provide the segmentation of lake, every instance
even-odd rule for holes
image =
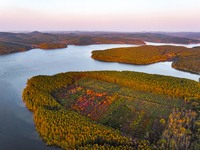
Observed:
[[[171,68],[171,62],[167,62],[157,63],[151,65],[141,66],[126,64],[115,63],[111,63],[96,61],[91,58],[91,50],[100,50],[109,48],[134,46],[135,45],[106,44],[101,45],[77,46],[69,45],[66,49],[46,50],[35,49],[25,52],[12,54],[0,56],[0,149],[7,149],[11,150],[14,149],[18,150],[24,149],[35,150],[58,149],[54,147],[47,147],[44,142],[40,139],[38,134],[35,129],[33,121],[32,113],[28,111],[23,102],[21,96],[22,92],[26,85],[26,81],[33,76],[38,75],[51,75],[62,72],[73,71],[82,71],[105,70],[127,70],[150,73],[153,74],[159,74],[172,76],[191,79],[197,81],[200,76],[193,74],[175,70],[176,69]],[[200,45],[183,45],[189,47],[198,46]],[[162,45],[157,43],[146,43],[153,45]]]

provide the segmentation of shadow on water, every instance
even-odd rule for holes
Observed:
[[[42,142],[38,135],[38,134],[35,130],[34,123],[33,125],[32,113],[22,107],[19,107],[18,102],[19,101],[21,101],[21,95],[16,91],[14,89],[12,85],[9,81],[4,80],[0,80],[0,150],[23,150],[27,149],[32,150],[36,150],[56,149],[52,147],[47,147],[44,142]]]

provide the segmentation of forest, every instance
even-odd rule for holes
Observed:
[[[105,50],[98,50],[92,51],[92,55],[91,57],[96,60],[104,61],[109,62],[113,62],[126,63],[138,65],[145,65],[155,63],[157,62],[172,61],[172,67],[177,69],[194,73],[199,74],[200,74],[200,48],[196,47],[197,48],[188,48],[181,46],[166,46],[168,45],[160,46],[152,46],[146,45],[144,46],[135,47],[121,48],[116,48]]]
[[[200,47],[194,47],[196,48],[192,48],[191,51],[186,51],[181,54],[177,57],[177,60],[172,63],[172,67],[177,69],[198,74],[200,74]]]
[[[200,83],[191,80],[165,76],[125,71],[120,72],[116,71],[96,71],[92,72],[70,72],[57,74],[53,76],[37,76],[32,78],[27,81],[27,85],[23,92],[23,99],[28,109],[32,111],[34,115],[34,120],[36,128],[40,135],[48,145],[58,146],[64,149],[147,149],[200,149],[200,131]]]
[[[11,53],[20,52],[26,51],[32,49],[32,47],[30,46],[25,45],[16,43],[1,42],[0,43],[0,55],[3,54],[7,54]]]
[[[62,43],[43,43],[39,44],[38,48],[47,50],[50,49],[64,48],[68,47],[67,46],[66,44]]]

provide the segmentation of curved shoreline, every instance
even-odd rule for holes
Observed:
[[[190,70],[183,69],[174,67],[172,66],[174,62],[175,61],[160,61],[152,63],[144,64],[139,64],[129,63],[123,62],[109,61],[100,60],[94,59],[91,55],[91,59],[92,58],[96,61],[104,62],[107,63],[105,62],[110,63],[118,63],[131,65],[140,66],[147,66],[153,64],[164,62],[171,62],[172,63],[171,68],[175,69],[179,71],[185,72],[197,75],[200,75],[200,73]]]
[[[106,146],[106,148],[131,149],[136,149],[140,146],[140,141],[137,136],[144,130],[146,131],[146,127],[141,131],[131,133],[133,136],[126,136],[120,129],[102,124],[90,119],[91,114],[86,114],[85,116],[79,112],[73,110],[73,108],[83,110],[84,107],[89,108],[85,103],[91,101],[93,105],[95,100],[99,100],[99,96],[103,95],[100,93],[94,93],[90,96],[95,99],[86,99],[86,101],[77,97],[77,99],[70,98],[79,104],[71,106],[78,106],[76,107],[69,107],[68,103],[64,104],[60,101],[56,100],[55,95],[53,97],[53,92],[60,92],[59,90],[64,89],[64,91],[69,92],[69,95],[77,94],[76,91],[86,87],[85,91],[89,96],[92,92],[91,88],[97,86],[101,87],[99,90],[106,87],[106,91],[111,94],[109,90],[113,90],[118,93],[115,89],[115,84],[125,89],[121,90],[123,97],[126,92],[129,98],[131,92],[136,99],[132,101],[138,100],[147,102],[142,105],[151,106],[148,102],[154,102],[151,104],[159,104],[159,108],[166,105],[167,102],[171,108],[187,108],[184,99],[187,103],[195,101],[197,102],[200,97],[199,88],[200,88],[199,83],[190,80],[171,77],[126,71],[94,71],[90,72],[70,72],[62,73],[51,76],[37,76],[29,79],[26,87],[23,92],[23,99],[28,109],[34,113],[34,121],[37,130],[42,138],[47,144],[47,145],[58,146],[64,149],[73,149],[86,148],[89,146],[90,148],[97,147]],[[96,104],[102,104],[112,106],[118,106],[121,111],[121,106],[113,102],[118,102],[120,94],[109,96],[108,100]],[[143,111],[138,111],[138,119],[136,115],[136,123],[134,119],[130,125],[131,129],[137,129],[137,125],[134,125],[140,122],[144,114],[148,115],[148,110],[145,106]],[[149,147],[154,145],[146,140],[145,145]],[[143,93],[137,93],[140,95],[146,93],[143,97],[137,97],[136,93],[140,91]],[[139,107],[137,102],[132,105],[128,102],[129,106]],[[167,115],[165,119],[167,119],[170,112],[166,114],[164,107],[163,114]],[[97,84],[93,85],[94,80],[99,81]],[[164,100],[158,95],[165,95]],[[111,113],[111,115],[115,113],[116,107]],[[117,120],[120,118],[110,115]],[[86,81],[85,86],[80,86],[85,84],[81,80]],[[125,99],[119,103],[125,103],[126,99]],[[127,93],[128,89],[134,90]],[[187,88],[181,88],[183,84]],[[132,110],[136,110],[132,108],[130,114],[133,114]],[[67,103],[70,99],[67,96]],[[126,117],[121,112],[122,117]],[[138,91],[133,94],[132,91]],[[151,94],[155,94],[152,98]],[[92,97],[95,95],[97,96],[96,98]],[[98,107],[94,107],[96,111]],[[127,102],[131,101],[128,98]],[[159,120],[161,117],[157,116]],[[72,85],[71,90],[69,87]],[[159,98],[156,98],[156,94]],[[100,84],[101,82],[104,86]]]
[[[173,68],[180,71],[189,73],[197,75],[200,75],[200,73],[192,70],[190,70],[186,68],[185,69],[176,67],[174,66],[171,67]],[[173,63],[172,64],[173,66]]]
[[[195,71],[191,68],[186,68],[180,67],[175,63],[177,62],[186,66],[187,64],[185,59],[184,62],[181,58],[187,57],[187,59],[191,58],[192,62],[189,61],[188,64],[192,67],[191,63],[192,64],[194,63],[198,64],[198,58],[200,54],[200,50],[195,49],[196,51],[195,50],[194,52],[192,48],[181,47],[171,46],[146,46],[122,48],[117,48],[102,50],[95,50],[90,53],[92,53],[91,58],[92,58],[99,61],[106,62],[115,62],[127,64],[138,65],[148,65],[161,62],[166,62],[170,61],[172,62],[172,66],[171,67],[178,70],[187,72],[198,75],[200,74],[198,71]],[[197,57],[193,57],[193,55],[197,55]],[[181,62],[178,61],[182,60],[181,61]]]

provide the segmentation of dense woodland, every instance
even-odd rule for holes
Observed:
[[[200,40],[200,32],[167,32],[169,33],[165,33],[165,34],[178,37],[183,37],[187,38],[196,39]]]
[[[24,33],[18,33],[0,32],[0,54],[5,54],[23,51],[26,51],[35,48],[50,49],[67,47],[67,45],[80,45],[103,44],[137,44],[142,45],[146,43],[144,41],[150,42],[165,43],[177,43],[185,44],[196,43],[200,43],[200,41],[196,39],[192,39],[185,37],[180,37],[168,35],[165,33],[128,33],[106,32],[59,32],[43,33],[35,31],[36,32]]]
[[[197,47],[190,50],[191,51],[186,51],[179,56],[178,56],[176,61],[173,62],[172,67],[177,69],[190,72],[200,74],[200,47]]]
[[[165,61],[173,61],[172,67],[181,70],[199,74],[200,72],[200,48],[196,47],[197,48],[188,48],[180,46],[140,46],[138,47],[119,48],[115,48],[106,50],[97,50],[92,52],[92,58],[102,61],[113,62],[127,63],[139,65],[144,65]]]
[[[55,145],[65,149],[146,149],[183,149],[200,149],[200,83],[191,80],[157,75],[125,71],[121,72],[113,71],[97,71],[95,72],[73,72],[63,73],[52,76],[37,76],[29,79],[26,87],[23,92],[23,99],[28,109],[34,112],[34,120],[37,130],[48,145]]]
[[[41,43],[41,45],[40,43],[38,47],[41,49],[47,49],[45,50],[51,49],[64,48],[68,47],[67,46],[66,44],[62,43]]]
[[[13,53],[17,52],[21,52],[26,51],[32,49],[32,47],[31,46],[15,43],[1,42],[0,43],[0,55],[3,54]]]

